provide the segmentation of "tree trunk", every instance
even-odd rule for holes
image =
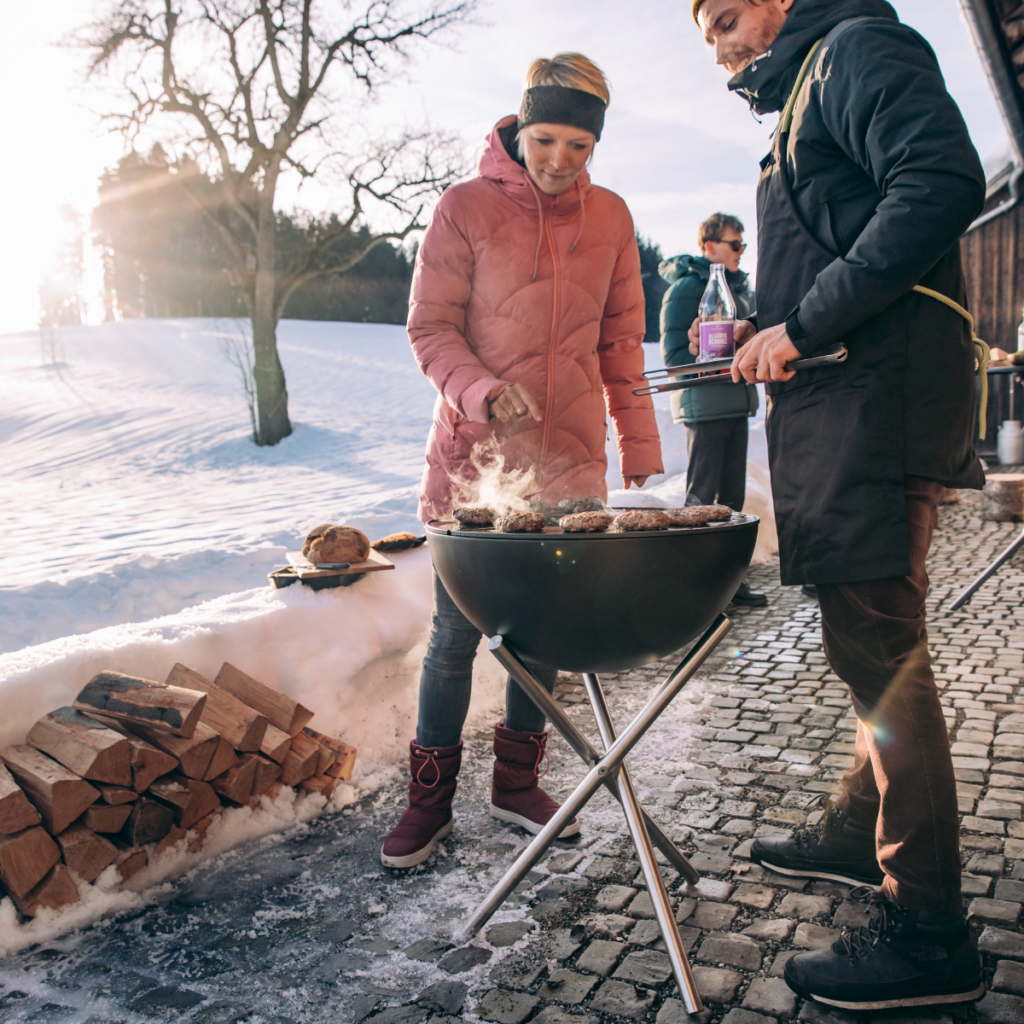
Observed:
[[[276,339],[277,314],[276,309],[276,247],[273,202],[277,163],[268,172],[260,207],[256,244],[257,265],[252,316],[257,423],[256,443],[261,446],[273,446],[293,432],[288,413],[288,397],[284,372],[278,355]]]
[[[256,443],[261,446],[274,445],[293,432],[288,413],[288,397],[284,372],[277,352],[276,335],[276,321],[271,311],[262,308],[259,283],[257,286],[256,310],[252,319],[254,354],[254,372],[256,392],[257,434]],[[271,305],[273,300],[272,282],[269,289]]]

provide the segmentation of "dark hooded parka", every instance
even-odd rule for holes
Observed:
[[[758,194],[758,329],[786,323],[792,343],[806,355],[841,341],[850,350],[847,363],[798,373],[791,381],[769,385],[768,441],[783,584],[849,583],[907,575],[910,571],[905,515],[904,477],[924,477],[951,487],[983,487],[983,473],[972,447],[975,357],[970,329],[959,313],[911,289],[919,283],[967,306],[958,240],[985,203],[985,177],[960,111],[948,93],[932,48],[882,0],[797,0],[770,51],[729,82],[759,114],[783,110],[811,47],[824,37],[800,92],[788,137],[777,134],[772,152],[763,162]]]

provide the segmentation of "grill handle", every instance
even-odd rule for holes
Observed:
[[[633,389],[633,394],[639,396],[675,391],[697,386],[721,382],[722,378],[716,374],[720,371],[730,369],[734,358],[726,358],[700,363],[686,364],[679,366],[645,372],[644,377],[650,380],[673,376],[686,376],[692,379],[674,381],[664,384],[641,388]],[[824,350],[816,355],[793,361],[787,365],[787,369],[797,371],[844,363],[848,357],[848,351],[841,343]],[[715,374],[715,376],[698,376],[705,374]]]

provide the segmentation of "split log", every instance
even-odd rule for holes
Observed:
[[[80,897],[76,886],[64,865],[57,863],[31,891],[21,896],[12,895],[15,905],[22,914],[29,917],[35,917],[44,909],[57,910],[78,902]]]
[[[271,784],[277,781],[280,777],[282,769],[280,765],[260,755],[255,755],[255,774],[251,793],[252,797],[258,797],[268,790]]]
[[[61,849],[65,864],[87,882],[92,882],[101,874],[103,870],[117,859],[118,851],[112,842],[91,830],[81,823],[75,823],[55,838]]]
[[[177,662],[166,679],[167,684],[200,691],[208,696],[201,720],[215,730],[236,750],[243,752],[254,752],[260,749],[269,723],[266,717],[248,706],[231,693],[218,686],[194,670]]]
[[[330,800],[340,780],[326,775],[317,775],[305,780],[300,784],[300,788],[307,793],[318,793],[324,796],[328,800]]]
[[[139,737],[130,734],[128,738],[131,751],[131,760],[133,776],[132,788],[137,794],[147,790],[155,779],[178,768],[179,763],[177,758]]]
[[[177,845],[187,834],[187,830],[174,825],[165,837],[160,841],[155,850],[155,856],[160,856]]]
[[[60,849],[49,834],[41,826],[34,826],[14,835],[0,837],[0,879],[11,896],[23,896],[36,886],[60,859]]]
[[[268,787],[264,794],[269,800],[272,803],[276,802],[282,791],[288,788],[279,780],[277,780]]]
[[[228,691],[244,703],[266,717],[272,725],[293,737],[312,719],[314,713],[293,699],[259,682],[225,661],[215,681],[216,685]]]
[[[268,725],[260,750],[261,754],[279,764],[283,763],[291,747],[291,736],[272,725]]]
[[[1024,474],[988,474],[982,494],[981,509],[981,517],[982,521],[1007,522],[1021,522],[1024,518]]]
[[[0,757],[39,812],[46,828],[53,836],[62,832],[101,796],[99,791],[75,774],[32,746],[14,745],[0,751]]]
[[[120,852],[117,864],[117,868],[122,880],[123,885],[145,868],[148,862],[148,852],[144,849],[134,848],[119,840],[114,841]]]
[[[46,715],[34,724],[27,736],[27,743],[44,752],[73,772],[85,779],[123,786],[131,786],[130,748],[124,736],[72,707],[62,707]]]
[[[208,831],[214,823],[222,815],[222,810],[219,808],[213,811],[198,822],[189,830],[191,837],[188,844],[188,851],[194,853],[199,851],[206,842]]]
[[[290,786],[295,786],[315,774],[319,756],[319,745],[301,732],[292,739],[292,746],[282,765],[281,783]]]
[[[120,832],[137,804],[109,805],[103,802],[97,802],[90,806],[82,816],[81,821],[88,828],[95,832],[113,834]]]
[[[78,695],[72,705],[79,710],[96,713],[131,723],[140,723],[157,731],[183,737],[191,737],[206,705],[206,693],[107,671],[97,674]]]
[[[155,779],[180,767],[177,758],[144,739],[128,728],[125,722],[92,713],[87,713],[93,718],[125,736],[129,745],[132,770],[132,789],[137,794],[144,792]]]
[[[41,822],[40,815],[5,767],[0,763],[0,835],[12,835]]]
[[[203,781],[208,781],[221,775],[237,763],[238,758],[230,743],[222,737],[217,736],[219,741],[214,750],[209,764],[202,777]]]
[[[303,735],[317,744],[319,749],[319,754],[316,775],[323,775],[334,762],[337,758],[337,751],[328,745],[319,740],[320,734],[308,727],[304,727],[302,731]]]
[[[180,737],[162,733],[147,726],[132,722],[131,731],[176,762],[169,768],[165,767],[159,774],[161,776],[176,768],[191,778],[203,778],[209,767],[212,757],[221,745],[221,737],[201,721],[190,738]],[[132,786],[138,793],[138,776]],[[150,785],[158,776],[148,779]]]
[[[130,811],[119,832],[121,841],[132,848],[160,841],[165,838],[174,825],[174,814],[171,808],[160,801],[143,796],[137,802],[125,808]]]
[[[158,780],[150,787],[149,794],[165,803],[172,811],[174,824],[187,830],[213,810],[220,806],[217,794],[211,786],[204,782],[175,773]]]
[[[135,801],[139,795],[134,789],[111,785],[103,784],[98,784],[97,786],[104,801],[109,804],[114,805],[118,805]],[[161,752],[157,751],[162,757],[168,757]],[[171,767],[177,767],[176,764]]]
[[[321,744],[328,747],[335,751],[336,759],[324,772],[332,777],[347,781],[351,779],[358,749],[348,745],[339,739],[324,734],[307,727],[302,731]]]
[[[214,791],[222,798],[239,805],[247,803],[252,793],[259,760],[258,755],[249,753],[243,755],[233,767],[220,776],[212,780],[210,784]]]

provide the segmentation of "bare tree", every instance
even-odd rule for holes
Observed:
[[[83,39],[92,50],[91,73],[105,73],[115,82],[124,107],[108,115],[133,146],[138,136],[159,134],[200,163],[216,184],[214,201],[206,194],[194,197],[222,239],[229,276],[243,290],[252,322],[256,400],[256,442],[273,445],[291,433],[285,377],[277,350],[276,329],[288,297],[302,284],[321,274],[347,271],[383,240],[402,239],[425,226],[425,212],[434,197],[464,172],[452,141],[431,132],[406,132],[387,140],[370,141],[359,131],[360,92],[373,94],[393,76],[398,61],[408,57],[410,47],[468,19],[476,0],[116,0],[108,17],[86,30]],[[340,190],[344,213],[330,229],[310,238],[305,251],[282,258],[275,241],[276,201],[282,178],[290,173]],[[342,258],[331,258],[332,247],[366,222],[369,204],[378,206],[383,221]]]

